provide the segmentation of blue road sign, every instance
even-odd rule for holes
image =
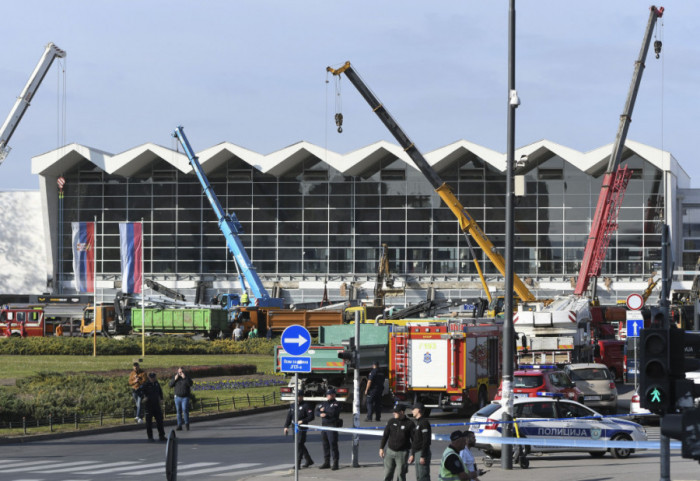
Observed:
[[[628,338],[636,338],[640,337],[640,333],[643,328],[644,324],[643,319],[628,319],[626,322],[626,330]]]
[[[293,356],[299,356],[306,353],[311,343],[311,337],[308,330],[302,326],[298,325],[291,325],[284,330],[281,337],[282,346],[285,352]]]
[[[281,372],[292,373],[307,373],[311,372],[311,357],[280,357],[280,363],[281,361],[280,368]]]

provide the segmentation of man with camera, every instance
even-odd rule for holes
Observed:
[[[189,400],[191,392],[191,387],[193,382],[185,373],[182,367],[179,367],[177,372],[171,380],[169,386],[174,389],[174,400],[177,416],[177,430],[182,431],[183,422],[187,431],[190,429],[189,420]]]

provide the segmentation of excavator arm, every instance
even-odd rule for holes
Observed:
[[[470,235],[483,251],[500,273],[505,276],[505,260],[486,236],[453,193],[450,186],[443,181],[435,170],[431,167],[412,141],[408,137],[351,66],[350,62],[346,62],[343,66],[337,69],[327,67],[327,71],[337,76],[344,74],[355,87],[395,138],[417,167],[430,183],[437,193],[458,219],[461,228],[464,233]],[[514,290],[523,301],[536,301],[535,297],[518,276],[514,274]],[[473,255],[475,265],[485,291],[490,301],[491,296],[477,258]]]

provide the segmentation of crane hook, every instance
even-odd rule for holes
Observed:
[[[662,48],[662,43],[660,40],[656,40],[654,43],[654,48],[656,59],[659,59],[661,50]]]
[[[338,128],[337,129],[338,133],[342,133],[343,129],[342,128],[343,118],[343,114],[341,113],[336,113],[335,116],[335,122]]]

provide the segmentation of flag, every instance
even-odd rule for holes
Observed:
[[[74,282],[75,289],[79,292],[95,292],[95,287],[94,277],[95,267],[95,222],[72,222],[72,239]]]
[[[120,252],[122,279],[122,293],[141,293],[142,281],[142,250],[143,246],[142,227],[142,223],[119,223],[120,237]]]

